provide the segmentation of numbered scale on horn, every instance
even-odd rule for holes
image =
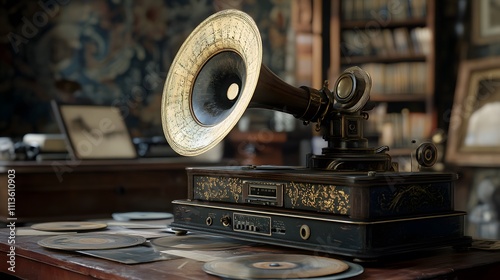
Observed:
[[[164,134],[168,142],[177,153],[186,156],[199,155],[214,147],[231,131],[245,111],[253,108],[274,110],[290,114],[321,133],[326,144],[321,153],[306,155],[306,166],[219,166],[188,168],[188,198],[174,201],[174,220],[170,226],[181,231],[191,230],[255,242],[319,251],[359,258],[370,259],[446,246],[470,246],[471,238],[464,235],[464,212],[454,210],[454,185],[457,175],[452,173],[428,171],[437,159],[437,151],[432,143],[421,145],[415,153],[421,170],[417,172],[400,172],[397,163],[392,160],[387,146],[371,147],[363,134],[363,127],[373,106],[370,100],[370,92],[373,81],[368,73],[356,66],[346,69],[333,84],[326,82],[320,90],[305,86],[296,87],[283,81],[262,64],[262,43],[258,28],[250,16],[238,10],[226,10],[213,14],[197,26],[180,48],[169,71],[164,85],[161,111]]]

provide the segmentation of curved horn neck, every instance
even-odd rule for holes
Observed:
[[[295,87],[288,84],[282,80],[263,64],[260,70],[259,80],[253,96],[248,108],[258,108],[269,109],[291,114],[304,121],[316,121],[327,105],[329,101],[324,99],[320,91],[307,87]]]

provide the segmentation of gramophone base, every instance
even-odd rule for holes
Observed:
[[[451,212],[446,214],[390,219],[369,222],[357,221],[326,214],[313,214],[296,211],[269,209],[265,207],[259,207],[237,206],[220,203],[213,203],[184,200],[173,201],[174,207],[174,221],[170,226],[174,229],[179,229],[220,235],[243,240],[345,256],[363,260],[379,259],[413,252],[445,247],[470,247],[471,238],[463,235],[465,212]]]
[[[464,212],[454,211],[454,181],[458,177],[453,173],[423,172],[341,172],[316,170],[302,167],[276,166],[224,166],[220,167],[187,167],[189,199],[174,201],[174,221],[170,226],[179,229],[212,233],[251,241],[342,255],[360,259],[374,259],[426,249],[450,246],[468,247],[472,239],[464,235]]]

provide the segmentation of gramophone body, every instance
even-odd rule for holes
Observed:
[[[453,211],[453,188],[456,175],[450,173],[400,172],[387,153],[388,147],[370,148],[362,134],[364,121],[368,116],[371,80],[368,74],[358,67],[349,68],[339,77],[330,92],[327,82],[322,90],[305,87],[296,88],[283,82],[261,63],[262,52],[260,35],[252,19],[241,11],[227,10],[213,15],[198,26],[184,43],[174,60],[165,83],[162,105],[163,128],[168,142],[179,154],[189,156],[200,154],[213,147],[227,135],[247,108],[260,108],[276,110],[291,114],[305,123],[315,123],[328,145],[320,155],[309,155],[306,167],[270,166],[247,166],[188,168],[188,192],[186,200],[174,201],[174,222],[170,225],[177,229],[207,232],[260,242],[321,251],[361,258],[375,258],[429,248],[448,246],[463,246],[470,243],[470,238],[464,236],[464,212]],[[421,166],[431,166],[436,160],[435,146],[425,143],[416,150],[415,157]]]

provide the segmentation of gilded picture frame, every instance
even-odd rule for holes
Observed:
[[[474,44],[481,45],[487,44],[495,42],[500,42],[500,2],[495,0],[479,0],[475,1],[472,1],[472,41]]]
[[[130,159],[137,158],[137,152],[123,118],[118,108],[110,106],[62,104],[56,102],[52,102],[52,106],[60,129],[66,137],[69,154],[74,159],[82,160],[91,159]]]
[[[459,73],[455,93],[448,134],[448,142],[446,156],[446,161],[457,165],[472,166],[500,166],[500,57],[489,57],[480,59],[465,61],[460,64]]]

